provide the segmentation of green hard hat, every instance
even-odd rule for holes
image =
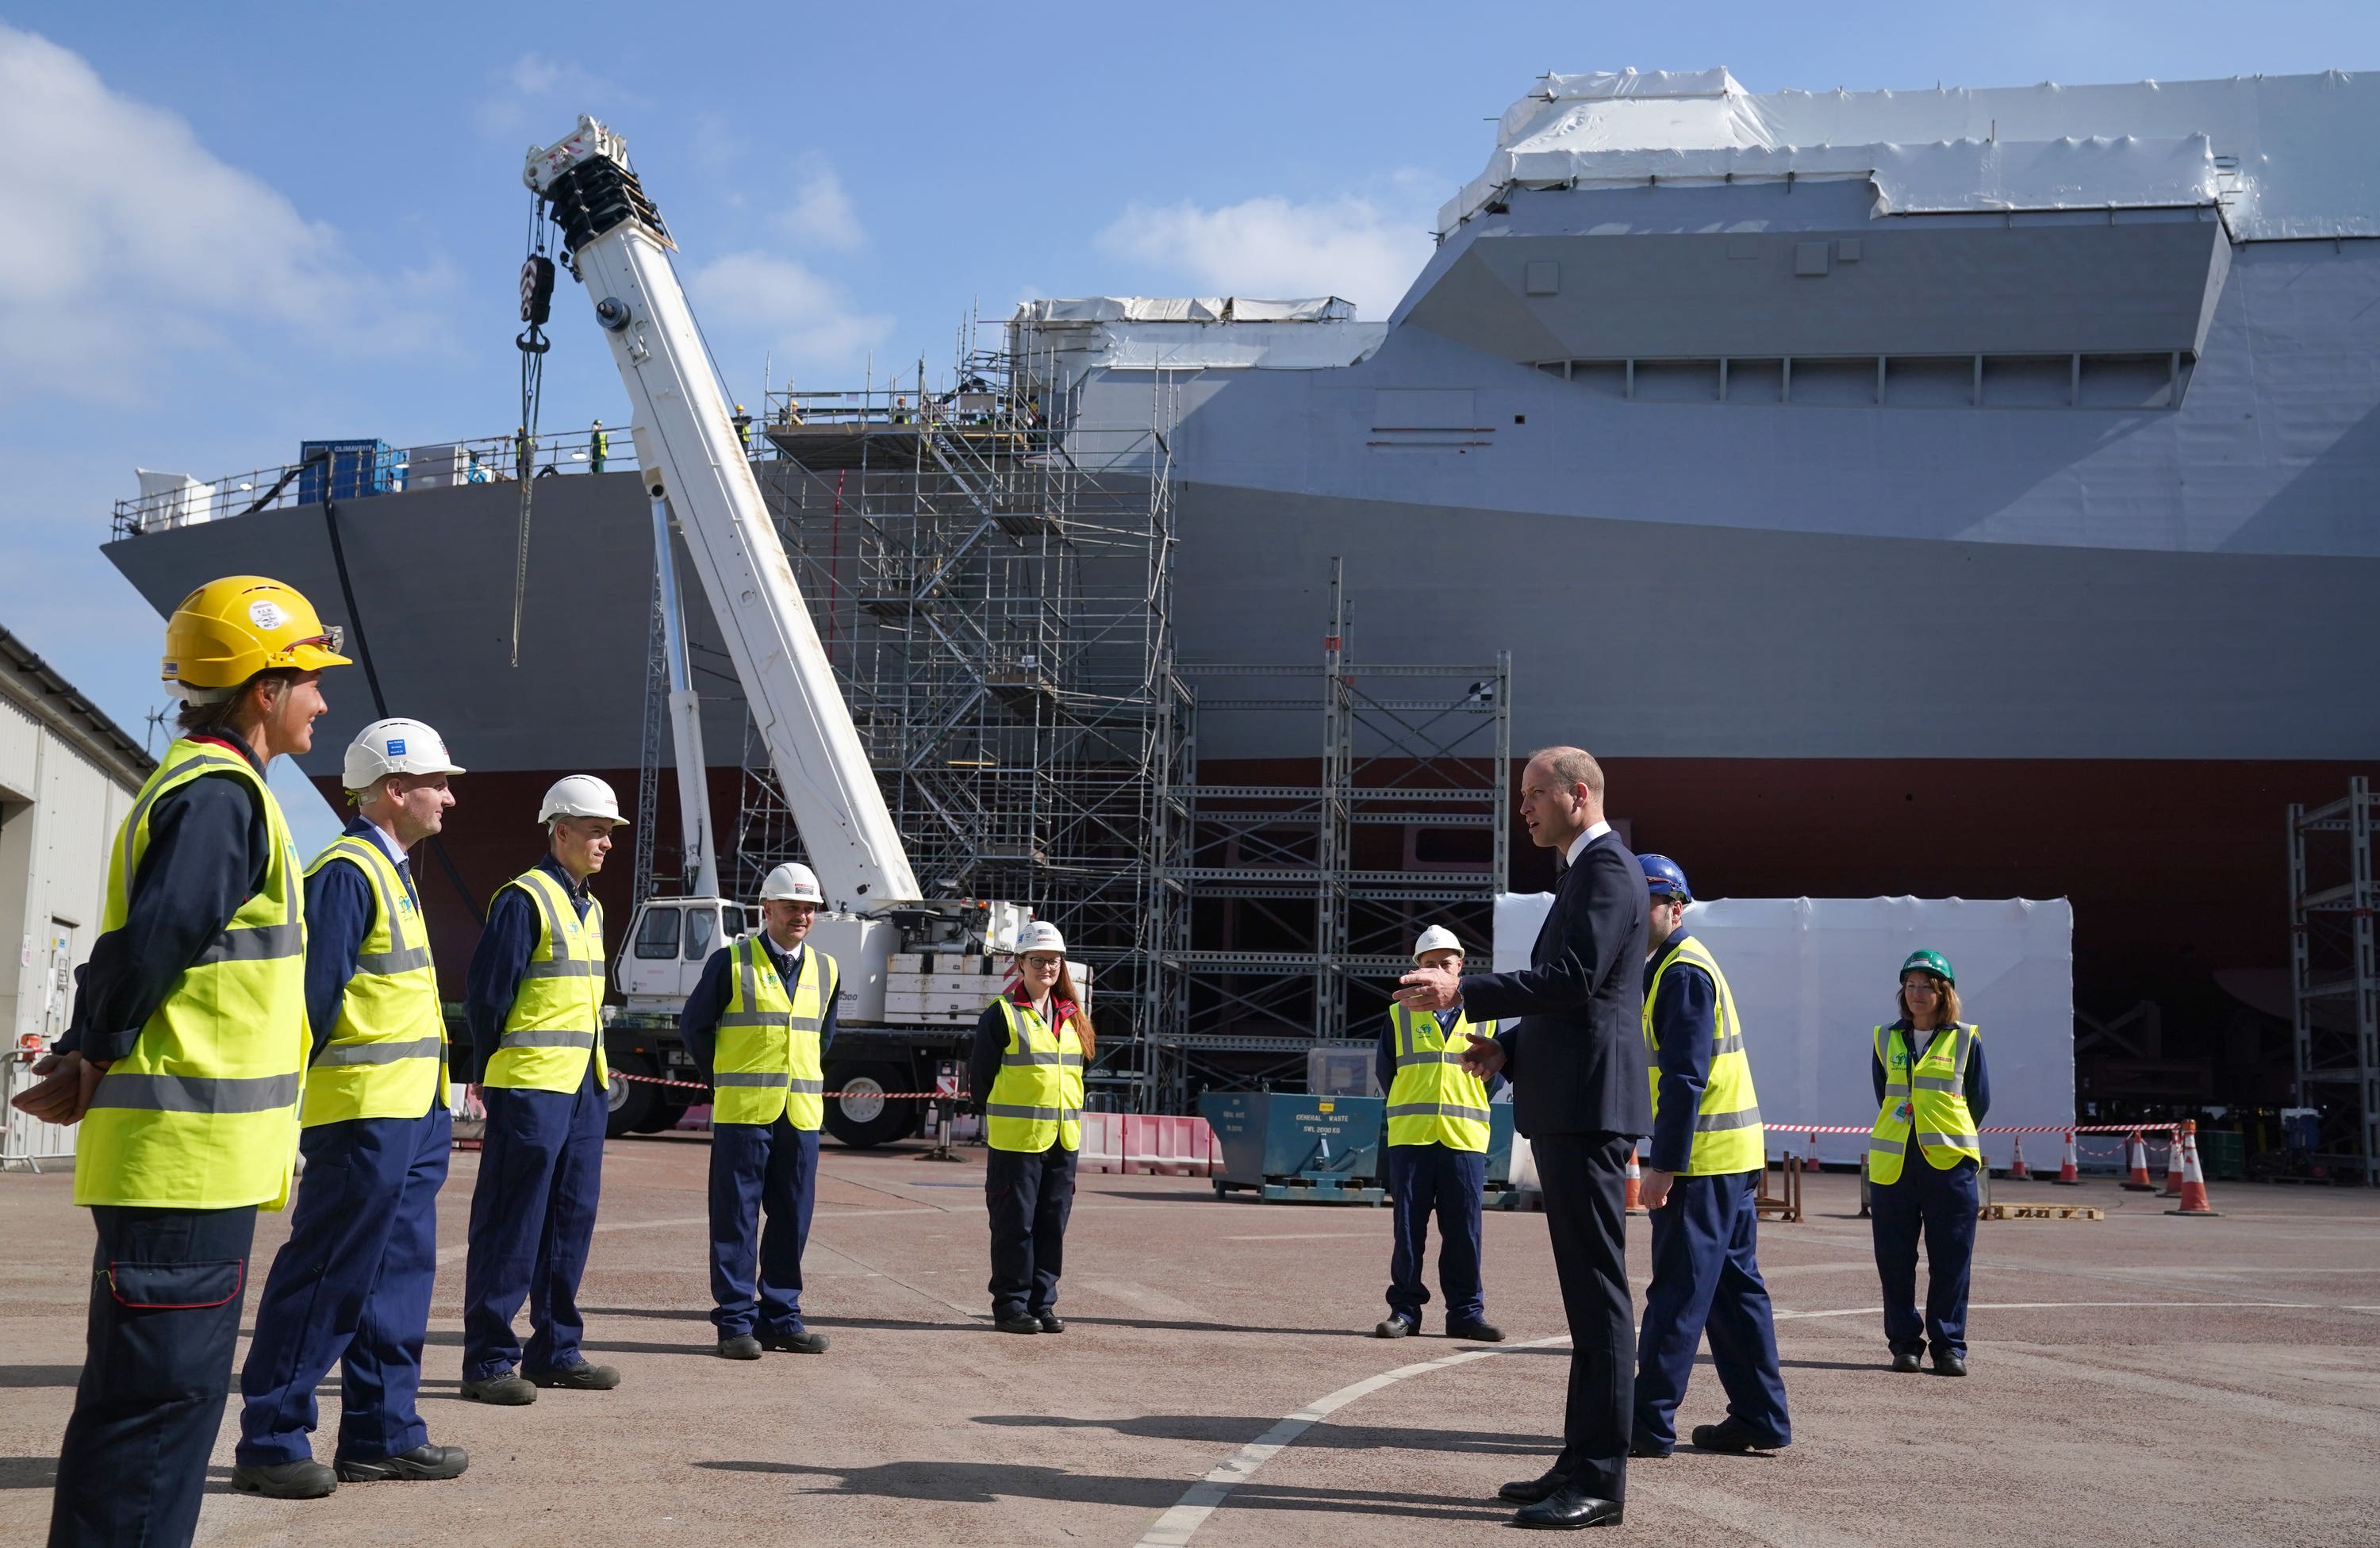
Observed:
[[[1921,949],[1911,954],[1901,966],[1900,972],[1903,976],[1913,969],[1925,971],[1955,986],[1955,975],[1948,959],[1940,953],[1931,949]]]

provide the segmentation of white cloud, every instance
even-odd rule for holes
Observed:
[[[1167,206],[1131,205],[1098,238],[1102,250],[1148,264],[1155,274],[1200,294],[1238,294],[1276,299],[1334,295],[1354,301],[1365,317],[1386,316],[1429,256],[1430,243],[1422,216],[1354,194],[1309,203],[1266,196],[1211,210],[1187,202]]]
[[[747,335],[779,355],[778,377],[808,378],[820,365],[847,363],[886,337],[893,320],[886,315],[856,312],[841,287],[797,262],[762,252],[747,250],[725,255],[695,273],[691,287],[701,315],[713,329],[731,329]]]
[[[381,350],[418,346],[430,325],[411,303],[445,284],[435,267],[390,287],[356,266],[333,227],[306,219],[270,185],[213,157],[179,116],[112,92],[81,57],[36,35],[0,26],[0,206],[10,213],[9,240],[0,244],[0,398],[51,394],[125,402],[128,387],[167,352],[203,347],[242,356],[247,335],[259,327],[292,330],[319,344]]]
[[[544,144],[575,128],[577,114],[590,113],[608,121],[609,115],[623,105],[640,105],[645,99],[622,91],[615,83],[576,64],[528,52],[494,78],[494,86],[479,103],[475,115],[480,129],[491,136],[514,136],[525,129],[540,131],[537,143]]]
[[[778,223],[795,242],[842,251],[855,250],[867,240],[855,209],[832,164],[813,152],[803,158],[793,202],[778,216]]]

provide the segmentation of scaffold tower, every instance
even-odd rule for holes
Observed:
[[[2366,1183],[2380,1184],[2380,952],[2375,952],[2375,912],[2380,912],[2380,882],[2376,882],[2373,850],[2375,827],[2380,827],[2380,803],[2367,776],[2357,775],[2343,798],[2313,809],[2292,803],[2288,811],[2294,1037],[2299,1102],[2320,1114],[2314,1160],[2357,1172]]]

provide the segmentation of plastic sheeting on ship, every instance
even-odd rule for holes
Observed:
[[[1028,300],[1021,303],[1012,322],[1040,324],[1093,323],[1118,322],[1258,323],[1306,323],[1352,321],[1356,315],[1354,304],[1337,297],[1289,299],[1269,299],[1238,297],[1169,298],[1095,297],[1090,298]]]
[[[1892,1018],[1900,964],[1919,946],[1942,951],[1956,968],[1964,1019],[1981,1028],[1993,1097],[1987,1126],[2064,1127],[2074,1120],[2072,910],[2067,900],[1900,898],[1714,899],[1691,906],[1684,928],[1711,950],[1726,976],[1738,1010],[1770,1150],[1807,1153],[1807,1125],[1852,1127],[1863,1132],[1820,1136],[1822,1159],[1845,1163],[1857,1159],[1877,1111],[1869,1075],[1873,1028]],[[1531,945],[1553,900],[1548,894],[1505,895],[1495,900],[1494,971],[1526,969]],[[1985,1152],[1996,1166],[2008,1164],[2011,1137],[1985,1135]],[[2034,1160],[2057,1152],[2035,1147]]]
[[[2098,208],[2219,201],[2233,234],[2244,241],[2380,234],[2380,82],[2347,72],[2161,83],[1819,93],[1790,90],[1755,96],[1722,70],[1550,76],[1504,113],[1488,166],[1439,212],[1444,235],[1511,188],[1643,180],[1650,177],[1752,175],[1756,165],[1803,176],[1875,176],[1888,212]],[[1961,165],[1972,166],[1977,181],[1957,182]],[[1760,152],[1737,168],[1729,156]],[[2192,161],[2203,141],[2204,166]]]

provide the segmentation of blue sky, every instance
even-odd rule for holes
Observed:
[[[136,733],[153,704],[158,619],[98,553],[112,502],[134,493],[134,464],[209,477],[291,459],[301,438],[375,435],[400,445],[503,433],[516,420],[516,286],[527,213],[520,154],[591,110],[629,137],[640,173],[678,238],[698,311],[734,391],[757,396],[764,370],[820,386],[945,360],[971,305],[997,317],[1024,296],[1110,293],[1343,294],[1382,316],[1427,252],[1430,215],[1491,150],[1493,118],[1543,70],[1730,67],[1750,90],[2000,85],[2380,67],[2380,7],[2367,4],[1882,6],[1413,4],[761,6],[656,10],[623,6],[15,5],[0,11],[0,618]],[[558,308],[544,403],[550,427],[625,419],[622,388],[579,312]]]

